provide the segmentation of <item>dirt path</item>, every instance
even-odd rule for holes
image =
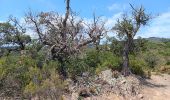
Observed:
[[[163,75],[152,75],[151,79],[147,79],[144,84],[144,87],[142,91],[143,97],[144,97],[143,100],[170,100],[170,75],[165,74]]]

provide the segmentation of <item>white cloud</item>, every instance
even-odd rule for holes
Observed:
[[[119,18],[122,16],[123,12],[117,12],[119,13],[115,13],[112,17],[106,17],[106,16],[103,18],[107,19],[106,25],[105,25],[108,30],[110,30],[107,34],[107,36],[112,37],[112,36],[116,37],[116,35],[112,30],[111,32],[112,26],[113,28]],[[105,39],[104,38],[104,40],[105,40]]]
[[[107,7],[109,11],[114,11],[114,10],[118,11],[122,10],[121,11],[126,9],[127,8],[127,4],[121,4],[113,3],[113,4]]]
[[[114,14],[113,16],[107,19],[107,21],[106,26],[110,28],[114,26],[117,20],[117,19],[121,17],[123,13],[121,12]]]
[[[161,37],[170,38],[170,19],[169,21],[170,17],[170,11],[168,12],[166,12],[161,14],[157,17],[153,19],[152,20],[149,26],[148,26],[142,29],[144,29],[145,30],[138,32],[140,33],[139,36],[146,37]]]

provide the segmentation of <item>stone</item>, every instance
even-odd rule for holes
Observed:
[[[126,82],[126,80],[122,80],[121,83],[121,84],[125,84]]]
[[[104,70],[106,71],[102,71],[99,75],[99,79],[100,78],[105,81],[109,83],[110,83],[110,79],[111,81],[113,74],[112,76],[112,71],[110,70]]]
[[[143,95],[142,94],[138,94],[138,98],[142,99],[143,97]]]
[[[89,72],[86,72],[82,73],[82,76],[85,77],[89,77]]]
[[[79,96],[83,97],[87,98],[85,97],[90,97],[91,93],[90,93],[89,89],[81,89],[79,93]]]
[[[79,96],[79,94],[77,93],[72,93],[71,100],[78,100]]]

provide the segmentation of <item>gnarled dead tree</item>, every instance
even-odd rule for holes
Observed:
[[[49,50],[52,56],[52,59],[58,60],[62,64],[61,67],[61,71],[60,69],[61,74],[65,77],[66,76],[66,72],[64,64],[65,60],[72,55],[78,53],[82,47],[87,45],[91,43],[95,43],[104,36],[107,32],[105,28],[105,21],[103,21],[99,18],[97,18],[94,16],[93,22],[88,23],[82,19],[77,16],[76,15],[75,13],[71,12],[70,7],[70,0],[66,0],[66,12],[64,16],[54,12],[42,12],[36,15],[31,12],[29,12],[26,16],[26,22],[32,25],[34,29],[34,31],[38,34],[39,40],[42,44],[49,46],[50,48]]]

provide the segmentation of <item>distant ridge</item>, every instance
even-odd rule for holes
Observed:
[[[147,38],[143,38],[152,42],[163,42],[170,41],[170,38],[164,38],[155,37],[151,37]]]

